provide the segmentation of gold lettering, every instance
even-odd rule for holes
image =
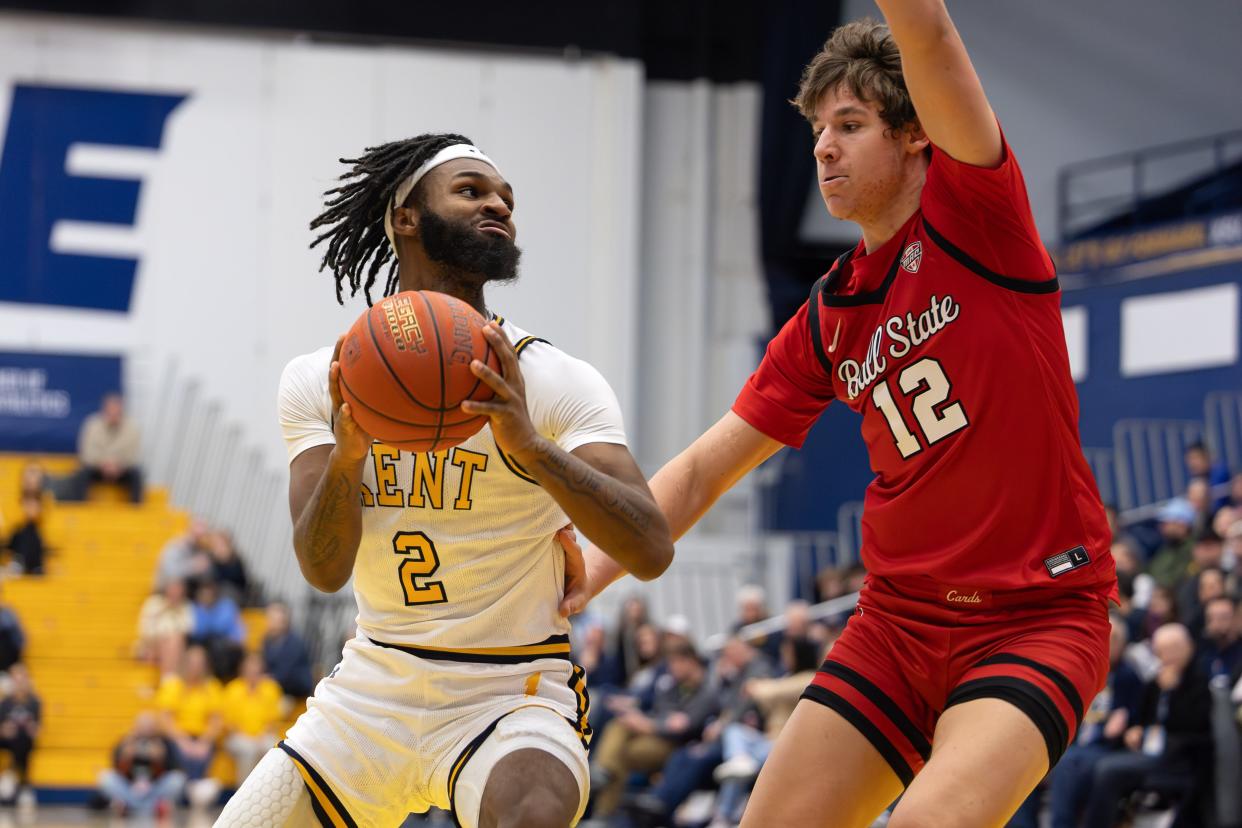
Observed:
[[[413,452],[414,464],[409,500],[409,506],[416,508],[426,508],[429,501],[431,509],[443,509],[444,471],[447,450],[442,450],[430,455],[424,452]]]
[[[364,483],[360,485],[362,504],[365,507],[375,507],[375,502],[374,495]]]
[[[461,468],[461,479],[456,500],[452,506],[457,510],[469,510],[472,504],[471,497],[471,490],[474,472],[486,470],[488,459],[487,455],[459,448],[454,448],[451,463]]]
[[[380,443],[373,443],[371,449],[378,491],[378,505],[388,507],[401,507],[405,506],[402,494],[397,488],[396,470],[395,463],[400,457],[400,450]]]

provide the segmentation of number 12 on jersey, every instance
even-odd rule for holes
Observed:
[[[433,575],[440,566],[434,543],[423,533],[418,531],[398,531],[393,538],[393,552],[404,557],[398,567],[398,573],[404,596],[406,606],[447,602],[447,598],[442,581],[427,581],[420,583],[417,579]]]
[[[945,405],[952,390],[951,384],[938,360],[927,357],[910,364],[899,373],[897,381],[902,393],[913,398],[911,406],[914,417],[927,445],[932,445],[970,425],[964,409],[958,400]],[[877,384],[872,393],[872,401],[885,418],[891,431],[897,448],[903,459],[908,459],[922,450],[921,442],[907,427],[886,380]]]

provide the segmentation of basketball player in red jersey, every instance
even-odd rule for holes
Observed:
[[[724,491],[783,445],[799,446],[824,408],[836,399],[862,414],[862,430],[876,477],[864,496],[862,559],[870,574],[855,614],[799,704],[759,777],[743,826],[865,826],[905,790],[888,826],[1002,826],[1070,743],[1087,703],[1105,681],[1108,650],[1107,602],[1116,585],[1105,515],[1079,445],[1076,402],[1061,323],[1057,277],[1034,224],[1021,174],[942,0],[878,0],[889,26],[866,20],[839,28],[806,69],[796,103],[812,125],[820,191],[831,215],[860,224],[863,239],[817,282],[808,301],[771,342],[764,359],[726,415],[650,481],[676,537],[685,532]],[[568,612],[619,575],[616,565],[590,549],[584,583],[561,608]]]

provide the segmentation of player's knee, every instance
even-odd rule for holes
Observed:
[[[496,823],[497,828],[569,828],[577,809],[560,800],[551,791],[532,789],[504,808],[498,816]]]

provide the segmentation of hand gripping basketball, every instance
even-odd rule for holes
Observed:
[[[498,374],[480,360],[472,360],[470,367],[473,374],[492,389],[495,395],[491,401],[483,402],[467,400],[461,404],[461,410],[469,414],[489,416],[493,436],[502,451],[520,460],[537,446],[540,438],[529,417],[525,396],[525,390],[517,353],[508,338],[495,322],[489,322],[484,329],[484,335],[499,358],[502,374]]]
[[[333,429],[336,442],[336,449],[342,457],[352,460],[362,460],[369,453],[373,438],[359,427],[353,418],[350,405],[343,400],[340,388],[340,365],[339,358],[345,335],[337,339],[330,365],[329,378],[329,388],[333,411]]]

